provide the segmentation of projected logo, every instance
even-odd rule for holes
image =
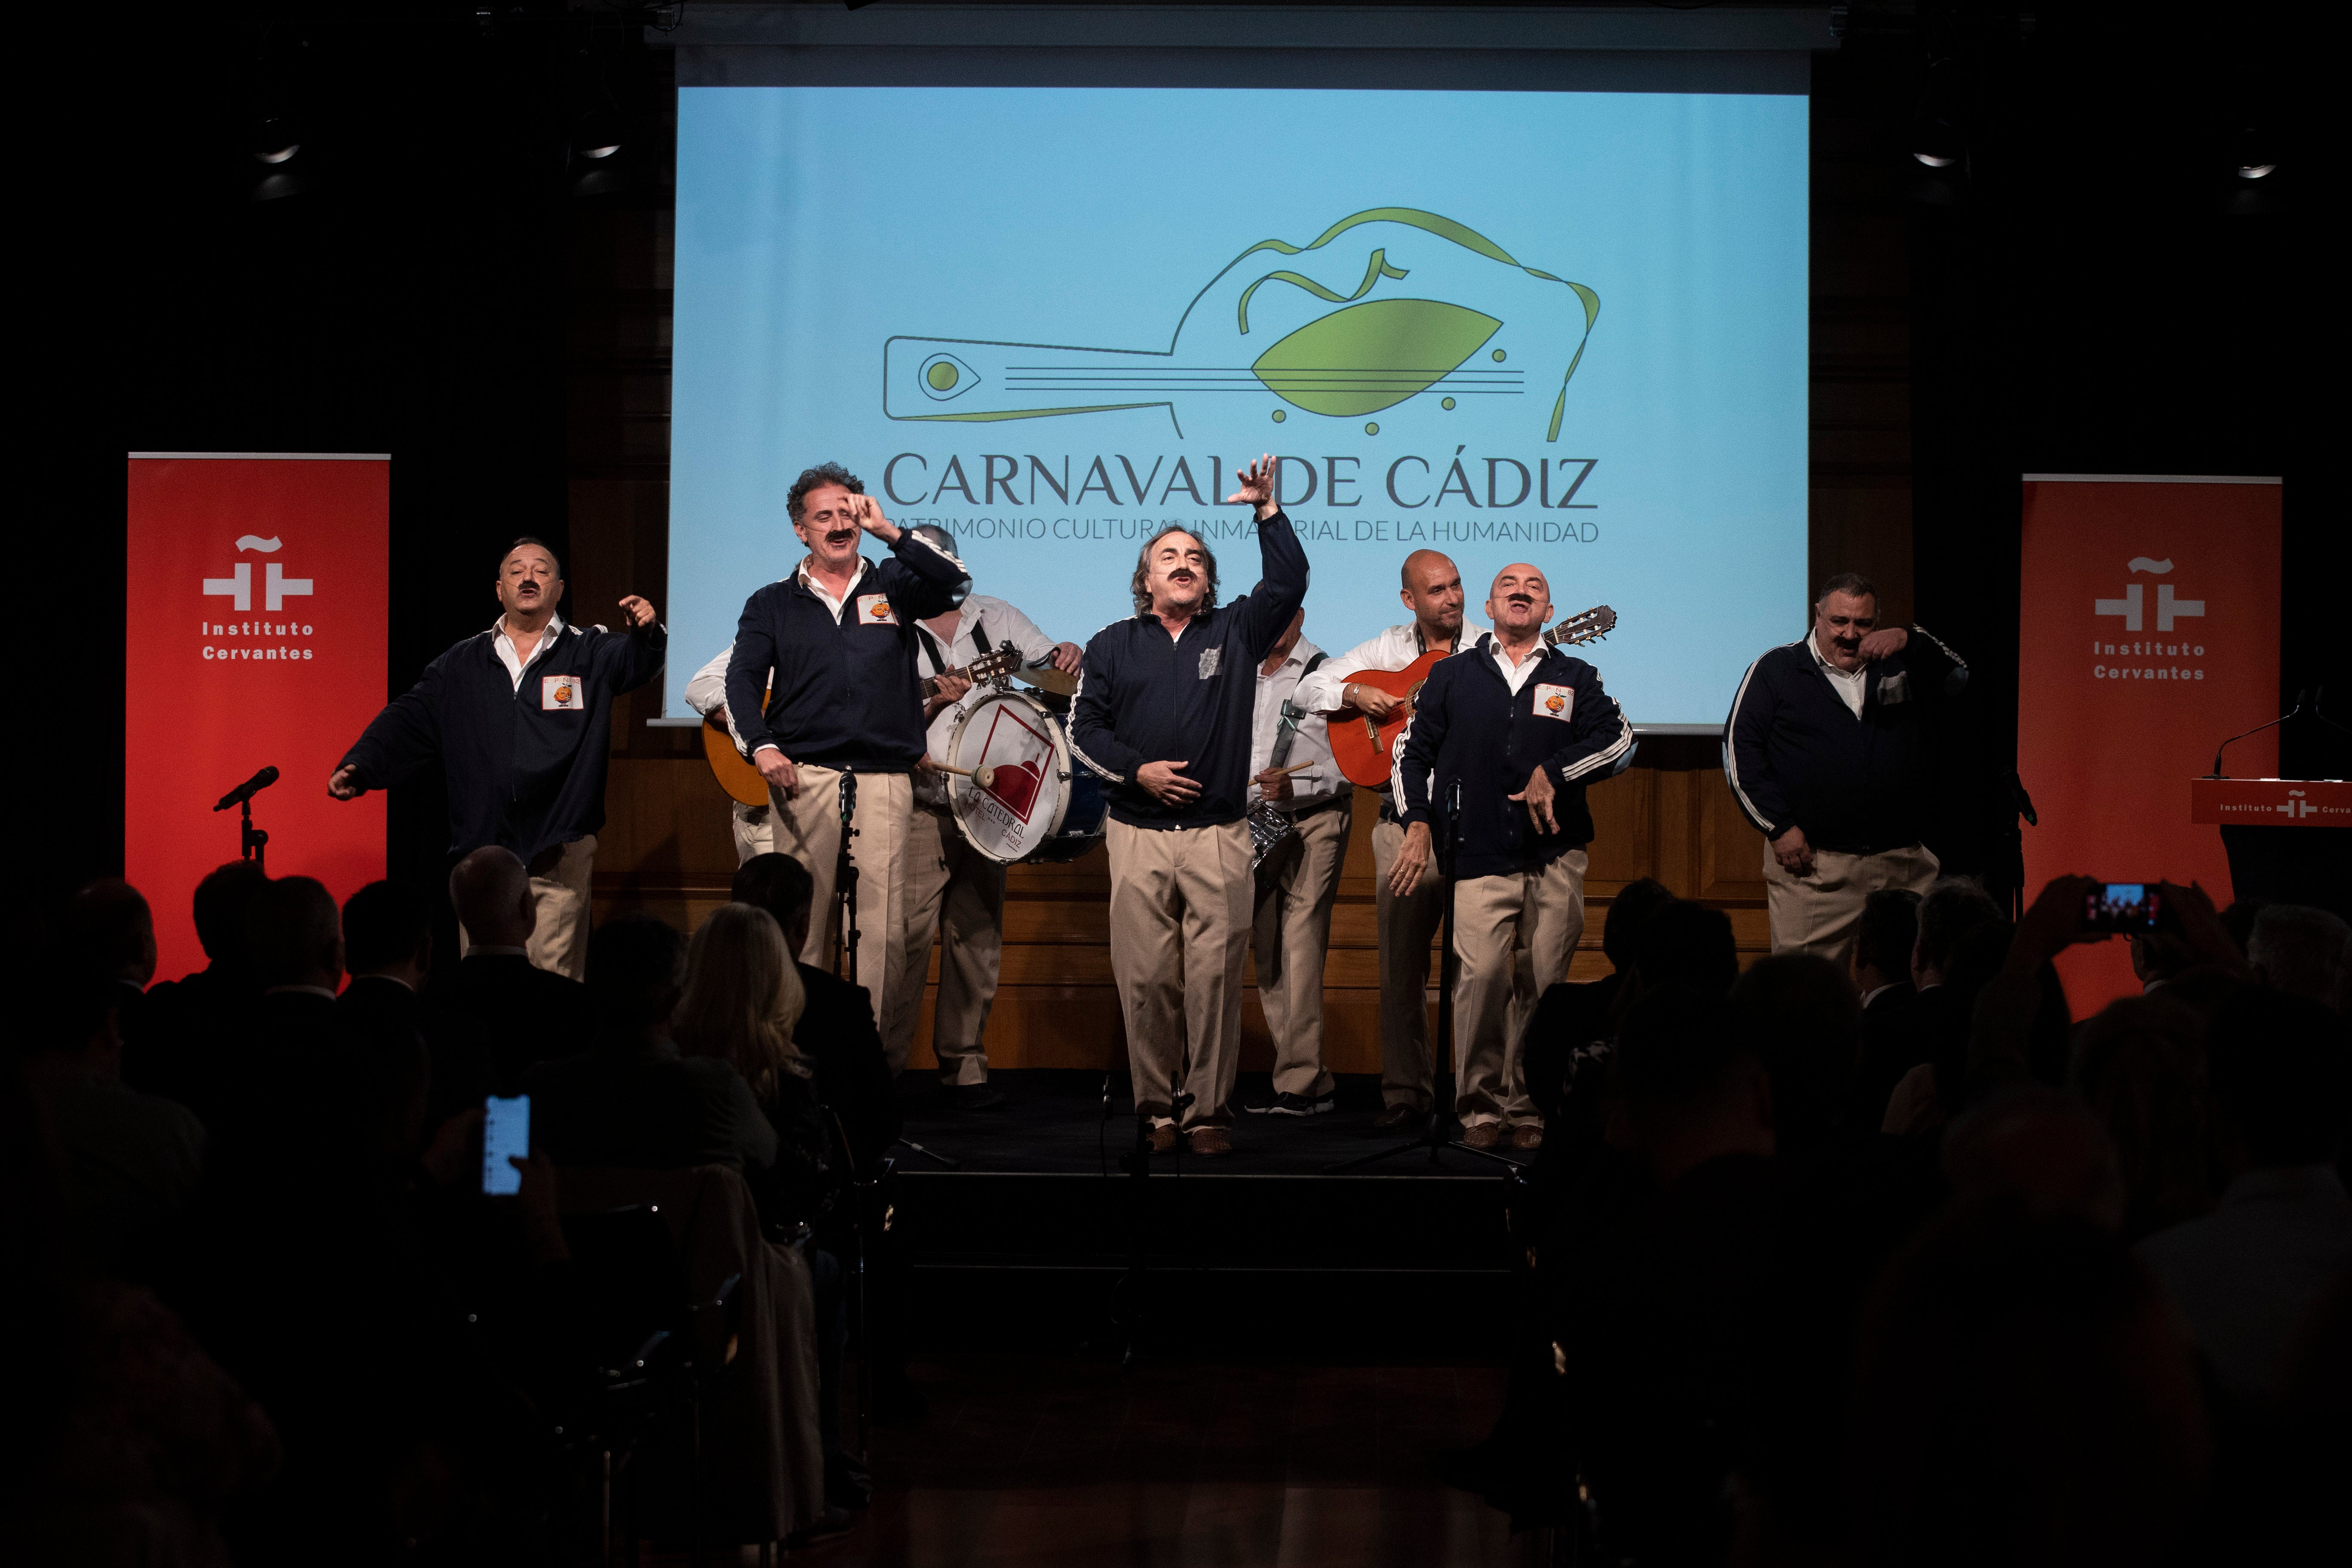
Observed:
[[[884,412],[894,420],[980,423],[1165,407],[1181,438],[1185,417],[1229,412],[1234,399],[1270,401],[1276,423],[1297,412],[1332,420],[1453,412],[1469,398],[1526,399],[1529,427],[1540,422],[1547,442],[1559,439],[1568,392],[1601,307],[1594,289],[1523,263],[1494,241],[1451,218],[1418,209],[1383,206],[1348,216],[1303,246],[1271,237],[1250,247],[1219,270],[1181,311],[1165,352],[895,335],[884,343]],[[1301,269],[1249,266],[1263,252],[1301,258],[1339,245],[1346,247],[1298,265],[1348,261],[1322,280]],[[1304,323],[1288,324],[1298,311],[1275,303],[1284,296],[1318,302]],[[1289,327],[1269,343],[1266,318],[1278,313]],[[1358,282],[1353,259],[1360,245],[1365,258]]]

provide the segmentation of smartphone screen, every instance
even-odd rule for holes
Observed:
[[[2140,933],[2154,931],[2160,910],[2160,896],[2157,886],[2142,883],[2105,883],[2088,893],[2085,923],[2093,930],[2128,933]]]
[[[487,1100],[484,1128],[482,1191],[489,1195],[512,1195],[520,1192],[521,1172],[509,1162],[509,1157],[527,1158],[530,1146],[530,1099],[526,1094],[510,1098],[490,1097]]]

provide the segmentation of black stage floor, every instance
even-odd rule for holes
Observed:
[[[906,1138],[975,1173],[1119,1174],[1119,1156],[1134,1145],[1135,1125],[1128,1074],[1111,1075],[1109,1117],[1104,1115],[1105,1077],[1100,1072],[1032,1069],[996,1072],[990,1081],[1007,1099],[1003,1107],[985,1111],[956,1110],[928,1072],[903,1075],[899,1090]],[[1339,1075],[1334,1111],[1305,1119],[1252,1115],[1242,1108],[1272,1099],[1269,1074],[1240,1074],[1234,1098],[1233,1153],[1211,1159],[1171,1153],[1155,1158],[1153,1170],[1206,1176],[1308,1176],[1321,1174],[1327,1166],[1405,1142],[1407,1135],[1371,1127],[1382,1106],[1375,1075]],[[1444,1151],[1433,1165],[1427,1152],[1402,1154],[1360,1168],[1356,1174],[1383,1177],[1499,1177],[1507,1167],[1458,1151]],[[943,1169],[919,1152],[898,1150],[900,1169],[909,1174]]]
[[[1111,1079],[1111,1115],[1104,1117],[1102,1074],[1032,1069],[992,1075],[1007,1104],[984,1113],[954,1110],[927,1074],[902,1082],[907,1139],[958,1163],[952,1171],[901,1146],[892,1204],[892,1237],[912,1268],[913,1319],[953,1338],[981,1333],[995,1343],[1092,1344],[1112,1335],[1158,1347],[1237,1348],[1318,1356],[1349,1346],[1387,1354],[1431,1334],[1487,1334],[1500,1311],[1512,1249],[1504,1217],[1508,1167],[1456,1151],[1412,1151],[1346,1174],[1324,1174],[1325,1166],[1404,1142],[1370,1125],[1381,1107],[1375,1078],[1342,1079],[1336,1111],[1304,1120],[1236,1114],[1231,1156],[1156,1155],[1140,1181],[1121,1167],[1136,1128],[1124,1074]],[[1266,1074],[1243,1075],[1237,1106],[1270,1096]]]

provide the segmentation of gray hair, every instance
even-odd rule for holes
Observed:
[[[2274,904],[2263,908],[2256,919],[2247,943],[2247,958],[2272,988],[2333,1006],[2336,1004],[2347,942],[2352,943],[2352,926],[2331,911],[2309,906]]]
[[[1822,583],[1813,602],[1817,607],[1833,595],[1843,594],[1851,596],[1870,598],[1875,604],[1882,602],[1879,591],[1873,580],[1860,574],[1848,572],[1834,574]]]
[[[1214,553],[1205,540],[1190,529],[1176,525],[1162,528],[1144,542],[1139,552],[1137,564],[1131,582],[1131,591],[1136,613],[1140,616],[1151,610],[1151,600],[1148,586],[1148,564],[1151,552],[1159,542],[1171,534],[1182,534],[1199,544],[1204,558],[1207,589],[1201,608],[1202,613],[1215,608],[1218,598],[1218,572]]]

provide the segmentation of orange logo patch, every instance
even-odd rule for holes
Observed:
[[[1545,705],[1547,711],[1557,714],[1562,711],[1566,706],[1565,699],[1557,693],[1546,700]]]

